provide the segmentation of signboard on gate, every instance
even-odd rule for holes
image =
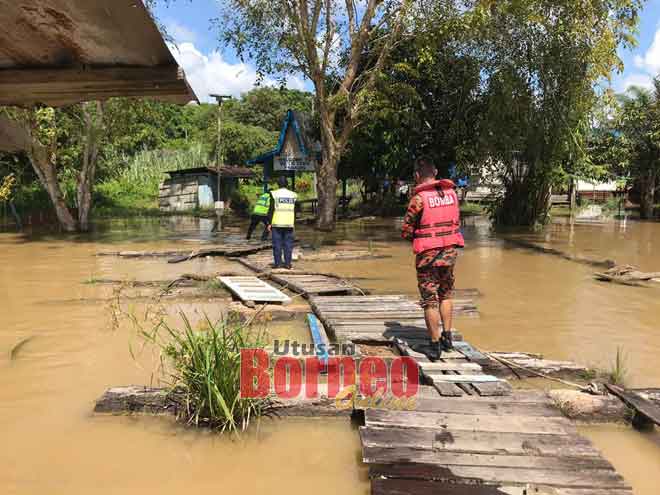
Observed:
[[[283,144],[279,154],[273,156],[273,169],[276,171],[315,171],[315,160],[310,156],[304,153],[299,144],[293,126],[288,126]]]
[[[302,155],[280,155],[274,157],[273,165],[275,171],[315,171],[315,162],[310,157]]]

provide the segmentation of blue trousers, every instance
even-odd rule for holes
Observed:
[[[294,228],[272,227],[272,239],[274,263],[275,267],[282,267],[282,258],[284,258],[284,266],[290,267],[292,262],[292,255],[294,240]]]

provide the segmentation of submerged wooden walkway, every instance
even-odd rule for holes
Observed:
[[[631,489],[613,467],[559,410],[548,396],[541,392],[513,390],[508,382],[484,371],[502,366],[456,335],[455,351],[442,354],[441,360],[431,363],[421,351],[428,338],[421,308],[404,295],[387,296],[311,297],[310,302],[315,313],[336,340],[359,343],[378,342],[395,346],[399,353],[414,358],[419,366],[422,383],[414,411],[364,408],[364,425],[360,429],[364,463],[368,463],[373,495],[434,494],[463,495],[632,495]],[[476,312],[476,306],[468,299],[456,300],[456,314]],[[521,355],[516,358],[531,359],[528,355]]]
[[[309,273],[283,270],[279,271],[271,269],[272,255],[264,253],[259,253],[244,257],[237,258],[237,261],[248,268],[258,273],[266,274],[269,279],[278,284],[302,295],[307,298],[314,295],[347,295],[365,293],[362,289],[337,276],[319,273]]]

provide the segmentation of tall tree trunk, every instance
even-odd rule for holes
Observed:
[[[654,170],[650,170],[643,174],[640,180],[640,219],[650,219],[654,218],[655,196],[655,191],[657,183],[657,172]]]
[[[68,232],[73,232],[77,230],[77,223],[67,206],[58,181],[56,168],[46,148],[40,145],[35,143],[28,152],[28,155],[33,168],[47,192],[50,198],[59,222],[63,229]]]
[[[338,181],[337,178],[337,169],[340,156],[340,151],[335,140],[334,131],[334,115],[321,103],[319,106],[319,112],[321,124],[322,161],[318,167],[318,206],[317,229],[324,231],[333,231],[335,224],[335,215],[337,203],[337,197],[336,193]]]
[[[336,193],[338,181],[337,178],[337,171],[338,157],[333,151],[324,146],[322,153],[322,163],[320,164],[318,176],[318,208],[317,229],[324,231],[333,231],[335,224],[335,214],[337,203],[337,197]]]
[[[78,215],[78,226],[79,230],[84,232],[89,230],[89,220],[92,204],[92,196],[95,177],[98,154],[103,121],[103,108],[102,103],[98,102],[83,104],[83,112],[85,123],[85,139],[83,149],[83,161],[78,178],[77,191]]]

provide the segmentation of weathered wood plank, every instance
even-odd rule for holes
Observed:
[[[457,399],[449,400],[437,398],[418,397],[416,401],[416,406],[415,410],[419,412],[425,412],[447,413],[469,415],[520,416],[553,417],[563,417],[559,409],[549,402],[547,403],[526,403],[506,402],[496,399],[481,402],[465,398],[468,400],[459,400]]]
[[[503,380],[498,381],[500,382],[488,383],[484,383],[474,382],[470,385],[475,388],[480,396],[488,397],[499,396],[503,396],[507,395],[511,393],[512,389],[511,385],[507,382]]]
[[[571,488],[529,485],[525,486],[510,484],[490,484],[458,483],[450,484],[420,480],[398,479],[379,478],[372,480],[372,495],[633,495],[632,489],[623,488]]]
[[[446,413],[422,412],[408,412],[370,409],[365,412],[366,426],[390,426],[432,428],[438,428],[452,433],[456,430],[523,433],[534,434],[576,434],[576,428],[571,422],[564,418],[546,418],[519,416],[506,416],[486,415],[474,416]]]
[[[420,368],[425,372],[455,371],[464,372],[473,372],[483,370],[479,364],[470,362],[428,362],[426,363],[419,363]]]
[[[383,465],[372,464],[369,469],[369,477],[374,478],[379,477],[433,480],[441,480],[451,482],[457,482],[470,480],[487,483],[514,483],[522,485],[528,483],[553,486],[584,488],[628,488],[623,479],[616,471],[609,469],[588,469],[581,471],[572,471],[566,472],[553,470],[497,467],[484,468],[479,466],[438,466],[423,464],[409,464]]]
[[[460,383],[481,383],[500,382],[500,379],[491,375],[479,374],[444,374],[440,371],[430,371],[424,373],[434,384],[437,382]]]
[[[414,463],[429,464],[443,466],[478,466],[486,468],[498,467],[539,469],[569,471],[589,469],[598,469],[609,470],[613,469],[611,464],[601,457],[584,457],[580,458],[539,456],[535,455],[523,455],[463,453],[433,450],[420,450],[396,446],[390,448],[378,447],[363,447],[363,462],[370,464],[393,464]]]
[[[580,457],[598,457],[601,455],[588,440],[579,436],[540,434],[530,434],[515,432],[492,432],[456,430],[451,432],[434,428],[360,426],[360,434],[363,447],[390,447],[394,445],[412,449],[493,454]],[[466,399],[450,399],[454,401],[463,401]]]
[[[645,421],[659,425],[660,425],[660,407],[649,400],[645,399],[635,392],[629,391],[614,385],[606,385],[607,389],[635,410],[637,414],[641,415]]]

